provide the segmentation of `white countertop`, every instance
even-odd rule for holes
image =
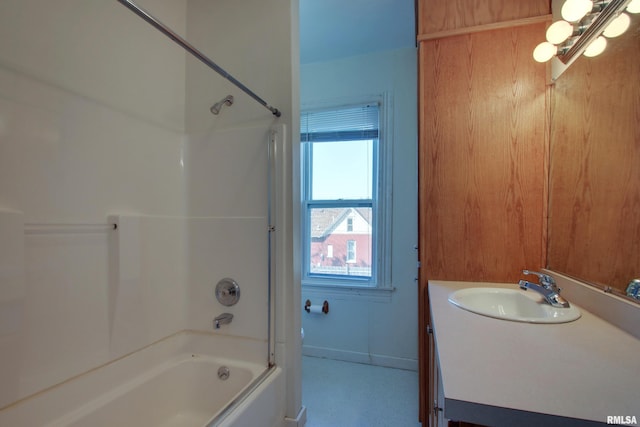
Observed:
[[[516,284],[429,281],[429,296],[445,399],[445,418],[494,426],[585,426],[607,424],[607,416],[635,416],[640,422],[640,340],[582,309],[582,317],[574,322],[559,324],[533,324],[507,321],[478,315],[454,306],[447,299],[452,291],[470,287],[504,287],[518,289]]]

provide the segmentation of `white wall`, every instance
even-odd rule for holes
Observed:
[[[382,291],[380,296],[355,292],[329,290],[325,291],[302,286],[302,302],[309,298],[313,304],[319,304],[326,299],[330,305],[329,315],[317,315],[302,313],[302,321],[305,332],[303,353],[313,355],[417,370],[417,286],[416,281],[417,245],[417,53],[413,48],[381,52],[334,61],[301,65],[301,106],[319,104],[325,104],[333,100],[344,102],[350,99],[387,93],[393,105],[393,155],[393,197],[392,247],[391,254],[392,282],[396,290],[389,295]]]
[[[266,340],[266,139],[273,123],[293,126],[292,117],[297,116],[292,60],[294,0],[256,1],[140,0],[136,2],[183,36],[283,112],[281,120],[234,89],[224,79],[190,57],[174,43],[117,2],[87,2],[83,0],[8,0],[0,2],[0,407],[135,350],[184,328],[212,330],[212,318],[222,311],[213,294],[217,279],[234,275],[243,286],[241,302],[232,325],[224,332]],[[237,100],[217,117],[209,114],[209,106],[231,92]],[[294,293],[296,303],[280,307],[280,319],[289,319],[300,296]],[[278,261],[291,270],[291,243]],[[281,285],[295,292],[289,270]],[[291,230],[291,204],[289,199],[286,223],[282,231]],[[288,351],[286,336],[281,330],[281,346]],[[106,229],[108,223],[118,223],[118,231]],[[291,152],[281,153],[291,167]],[[284,188],[291,199],[292,184]]]

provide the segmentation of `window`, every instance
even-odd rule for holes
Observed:
[[[356,261],[356,241],[354,240],[348,240],[347,243],[347,251],[346,262],[349,263],[355,263]]]
[[[381,113],[380,102],[306,112],[301,113],[301,135],[303,162],[302,172],[303,206],[303,284],[382,287],[383,259],[383,240],[380,192],[381,174],[380,149],[381,145],[380,118]]]

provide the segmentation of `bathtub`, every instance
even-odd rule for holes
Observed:
[[[282,426],[284,402],[279,401],[284,386],[282,371],[277,367],[268,368],[265,361],[267,349],[265,341],[232,337],[192,331],[184,331],[161,340],[138,351],[26,398],[5,408],[0,411],[0,426],[93,427],[121,426],[186,427],[200,427],[213,426],[238,427],[250,425],[271,426]]]

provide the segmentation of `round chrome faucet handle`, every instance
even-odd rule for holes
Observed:
[[[218,282],[216,286],[215,293],[217,300],[223,305],[227,306],[231,306],[237,303],[240,297],[240,289],[238,283],[234,280],[230,278],[224,278]]]

